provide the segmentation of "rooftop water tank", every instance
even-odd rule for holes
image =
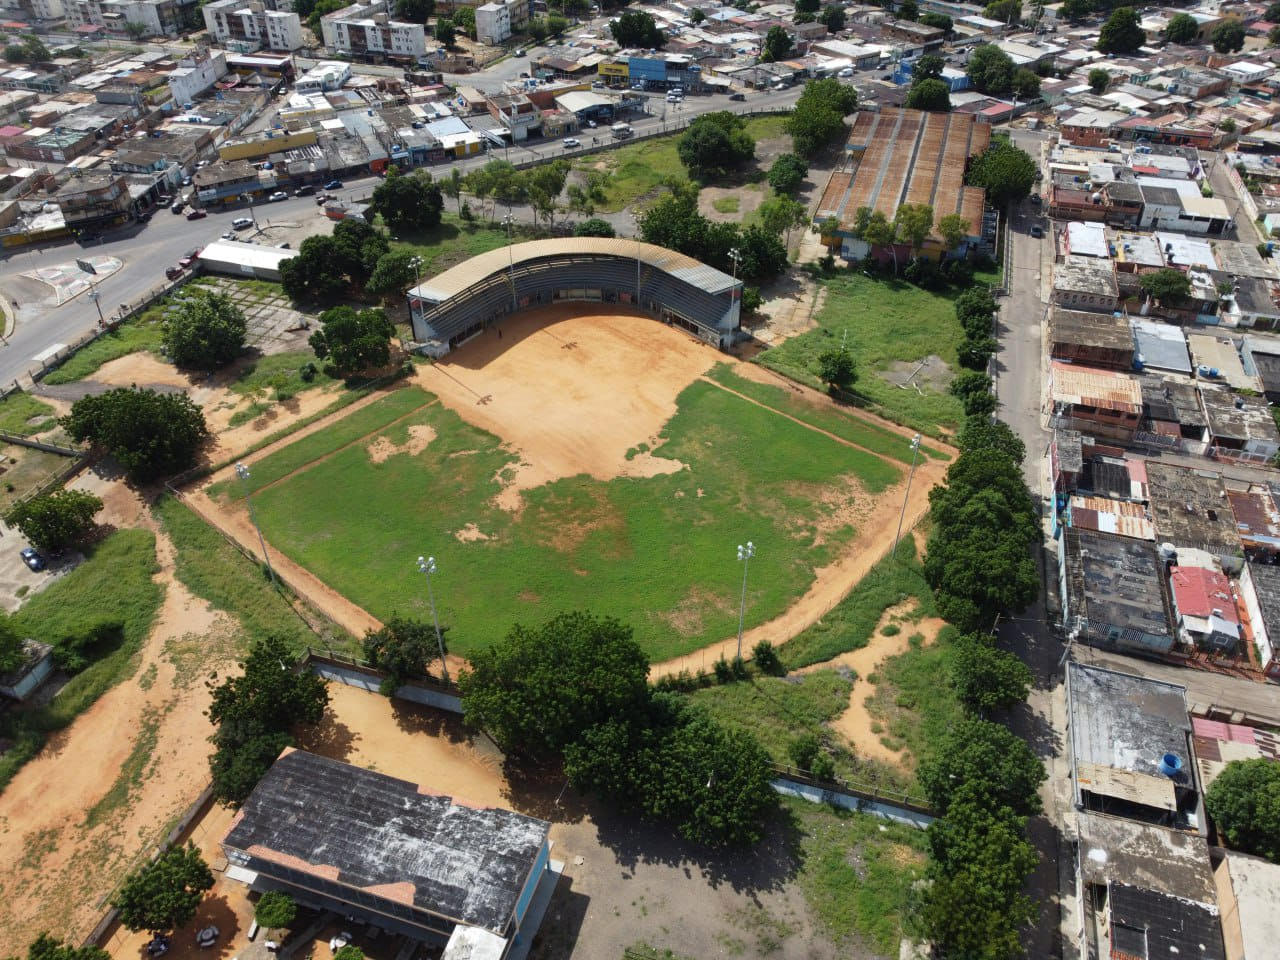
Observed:
[[[1174,778],[1181,772],[1182,766],[1182,761],[1180,757],[1172,753],[1164,753],[1159,766],[1160,773],[1167,777]]]

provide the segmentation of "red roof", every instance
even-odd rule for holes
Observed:
[[[1229,582],[1225,576],[1219,572],[1203,568],[1177,566],[1172,572],[1170,578],[1177,610],[1181,615],[1207,618],[1216,611],[1223,620],[1238,624],[1239,620]]]
[[[101,32],[103,28],[99,26],[91,24],[86,24],[74,28],[73,32],[84,34]]]

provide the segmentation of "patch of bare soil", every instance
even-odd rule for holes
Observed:
[[[741,223],[751,213],[758,209],[764,198],[764,191],[757,186],[748,185],[736,187],[705,187],[699,192],[698,199],[699,212],[708,219],[714,222],[728,222]],[[715,201],[734,197],[738,202],[737,208],[729,212],[723,212],[715,207]]]
[[[817,325],[814,318],[824,305],[827,293],[826,286],[818,286],[807,276],[794,272],[762,292],[766,298],[757,313],[758,324],[752,328],[755,339],[770,346],[774,346],[790,338],[813,328]]]
[[[392,456],[402,454],[415,456],[423,452],[436,436],[434,428],[429,425],[414,424],[408,427],[408,440],[402,444],[396,444],[384,436],[377,437],[374,442],[367,445],[366,449],[373,463],[382,463]]]
[[[903,751],[891,749],[884,744],[877,730],[883,725],[871,715],[868,704],[875,695],[875,685],[868,680],[886,660],[904,654],[910,647],[909,636],[921,633],[925,646],[934,643],[946,622],[938,618],[915,618],[914,613],[917,603],[913,598],[884,610],[867,645],[857,650],[842,654],[830,660],[803,668],[794,672],[801,674],[840,665],[854,671],[857,679],[850,693],[849,706],[842,714],[829,722],[828,726],[846,739],[855,752],[864,758],[881,761],[903,768],[905,764]],[[891,637],[881,631],[891,623],[899,628]]]
[[[140,352],[126,355],[105,363],[91,377],[92,381],[112,386],[151,385],[164,385],[191,388],[193,379],[180,371],[172,364],[162,360],[149,353]]]
[[[627,459],[626,453],[655,435],[675,413],[678,392],[723,357],[715,349],[643,315],[600,311],[587,306],[561,306],[511,316],[435,364],[418,369],[414,378],[470,424],[500,436],[521,458],[497,502],[501,508],[515,511],[523,504],[522,492],[564,477],[586,474],[603,481],[621,476],[646,477],[682,470],[683,464],[647,452]]]
[[[915,389],[920,393],[922,388],[941,393],[945,393],[953,377],[953,372],[949,364],[937,355],[930,355],[922,361],[908,362],[895,360],[888,369],[879,373],[885,380],[908,389]]]
[[[462,528],[454,532],[454,535],[457,540],[464,543],[486,541],[492,539],[489,535],[480,530],[474,522],[469,522]]]

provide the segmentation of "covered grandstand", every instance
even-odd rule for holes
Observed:
[[[931,206],[934,212],[935,234],[925,243],[925,252],[935,256],[943,251],[935,225],[945,216],[958,213],[966,219],[971,243],[981,240],[985,190],[963,184],[967,162],[987,147],[992,132],[989,124],[976,121],[972,114],[938,113],[888,107],[878,112],[858,112],[846,146],[846,165],[832,173],[813,217],[818,226],[832,218],[839,224],[836,234],[842,241],[844,256],[859,258],[867,253],[866,245],[855,236],[858,210],[865,207],[883,214],[891,223],[900,205],[911,203]]]
[[[731,344],[739,327],[742,283],[727,274],[684,255],[653,245],[633,240],[587,237],[540,240],[515,244],[484,253],[446,271],[410,290],[408,297],[414,336],[432,355],[440,356],[514,312],[564,302],[598,302],[641,310],[662,321],[682,327],[708,343],[723,348]]]

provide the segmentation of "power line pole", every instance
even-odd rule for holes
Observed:
[[[916,433],[911,442],[911,447],[913,455],[900,516],[891,556],[891,564],[896,562],[896,553],[900,538],[912,480],[916,466],[921,439],[921,435]]]

